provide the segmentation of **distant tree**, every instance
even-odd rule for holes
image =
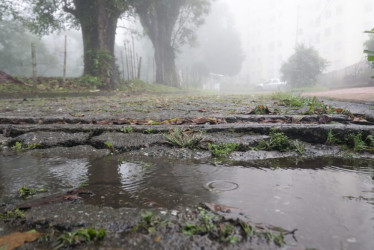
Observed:
[[[192,43],[195,37],[194,32],[196,28],[203,23],[203,19],[209,10],[211,0],[138,0],[133,3],[137,14],[139,15],[140,21],[146,33],[152,42],[154,48],[156,65],[156,82],[172,86],[179,86],[179,78],[177,72],[175,63],[176,51],[180,46],[188,42]]]
[[[97,77],[106,84],[107,87],[113,87],[119,80],[118,71],[115,65],[114,50],[114,45],[118,18],[129,10],[129,4],[130,0],[49,0],[34,0],[30,1],[16,0],[2,0],[0,4],[0,18],[10,18],[21,21],[25,25],[33,32],[41,35],[48,34],[54,31],[72,27],[81,28],[84,47],[84,74]]]
[[[317,81],[317,76],[323,72],[327,65],[327,61],[319,56],[317,51],[311,47],[308,48],[303,45],[298,45],[295,50],[295,53],[283,64],[281,68],[281,72],[283,75],[283,80],[287,81],[292,87],[299,87],[310,86],[314,85]]]
[[[370,39],[365,42],[364,45],[365,48],[364,53],[368,54],[367,55],[367,59],[369,63],[370,62],[372,66],[373,69],[374,67],[374,29],[370,30],[372,31],[365,31],[365,33],[368,33],[370,37]]]
[[[42,41],[25,30],[25,28],[18,24],[13,22],[2,20],[4,21],[0,21],[0,70],[12,75],[28,76],[31,75],[31,43],[36,44],[38,67],[48,65],[48,69],[57,65],[57,59],[49,53]],[[44,65],[39,64],[43,61]]]

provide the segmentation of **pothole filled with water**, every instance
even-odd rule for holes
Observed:
[[[195,206],[201,203],[219,204],[233,208],[231,213],[244,215],[253,221],[271,224],[290,229],[298,229],[296,236],[300,244],[320,249],[371,249],[374,244],[373,234],[374,222],[374,160],[315,159],[299,162],[283,160],[249,162],[240,164],[220,165],[186,161],[174,161],[162,158],[131,158],[125,157],[121,160],[114,158],[91,159],[87,158],[76,159],[48,157],[43,158],[27,155],[3,156],[0,160],[0,204],[9,203],[23,203],[22,199],[17,197],[17,190],[24,185],[33,188],[43,187],[47,192],[37,194],[27,199],[28,201],[49,195],[80,187],[93,193],[82,202],[97,206],[149,208],[147,207],[159,207],[172,209]]]

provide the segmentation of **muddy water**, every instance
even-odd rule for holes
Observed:
[[[94,159],[43,158],[21,155],[0,158],[0,203],[17,203],[23,201],[16,197],[17,189],[23,185],[36,188],[42,186],[48,190],[48,194],[40,193],[30,199],[67,190],[81,185],[96,194],[83,202],[100,206],[125,207],[162,207],[173,209],[182,206],[193,206],[202,202],[215,203],[233,207],[232,212],[248,218],[252,221],[281,226],[287,229],[298,229],[296,236],[299,243],[305,246],[320,249],[371,249],[374,244],[374,160],[313,159],[295,163],[295,160],[270,161],[224,165],[183,161],[173,162],[166,159],[122,159],[112,158]]]

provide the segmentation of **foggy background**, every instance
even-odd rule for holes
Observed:
[[[374,28],[374,1],[370,0],[217,0],[213,2],[211,10],[204,23],[197,31],[195,42],[177,49],[176,60],[182,87],[203,87],[207,89],[220,89],[250,87],[272,78],[282,78],[280,71],[281,66],[292,55],[297,44],[302,44],[313,47],[321,57],[328,61],[328,65],[323,75],[319,77],[318,83],[325,86],[351,86],[369,84],[371,73],[363,51],[365,42],[370,37],[362,32]],[[32,40],[37,43],[38,76],[62,76],[64,44],[64,36],[67,35],[68,47],[67,51],[68,55],[67,72],[68,76],[81,76],[83,69],[83,49],[80,31],[72,30],[44,37],[40,39],[30,34],[27,39],[22,39],[24,44],[14,49],[22,60],[14,62],[15,67],[8,61],[0,65],[7,73],[18,75],[31,75],[29,44]],[[145,34],[138,19],[120,20],[116,40],[116,57],[119,70],[125,80],[129,77],[126,49],[132,49],[137,61],[142,57],[141,79],[151,83],[155,80],[155,67],[152,44]]]

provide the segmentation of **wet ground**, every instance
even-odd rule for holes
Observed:
[[[275,227],[281,227],[286,232],[284,249],[370,249],[374,243],[372,236],[374,229],[374,164],[373,149],[368,138],[374,134],[374,106],[370,103],[354,103],[312,99],[304,100],[282,95],[265,96],[131,96],[119,94],[111,97],[90,97],[1,100],[0,127],[3,133],[0,138],[3,148],[0,160],[0,209],[3,214],[16,208],[24,210],[25,218],[8,218],[0,222],[0,237],[16,231],[35,229],[48,235],[49,240],[23,246],[49,249],[59,234],[85,227],[104,228],[107,234],[103,242],[88,245],[93,248],[201,248],[236,248],[272,249],[281,247],[273,241],[261,240],[259,234],[248,238],[244,232],[241,222],[251,223],[259,230],[264,227],[274,235],[280,232]],[[192,224],[204,218],[204,213],[217,214],[216,228],[212,228],[213,233],[200,232],[190,236],[185,231],[186,223]],[[156,231],[132,229],[142,221],[145,210],[168,221],[165,227],[154,226]],[[290,148],[260,148],[258,144],[272,145],[274,127],[276,131],[288,137]],[[186,140],[199,137],[195,146],[178,147],[167,140],[180,130]],[[228,145],[229,142],[236,147],[226,154],[215,155],[210,145]],[[23,199],[19,197],[18,191],[23,185],[36,190],[36,194]],[[359,133],[365,146],[355,147]],[[230,234],[223,233],[227,223],[233,228]],[[334,136],[335,142],[328,142],[329,134]],[[206,207],[207,212],[201,212],[199,206]]]

